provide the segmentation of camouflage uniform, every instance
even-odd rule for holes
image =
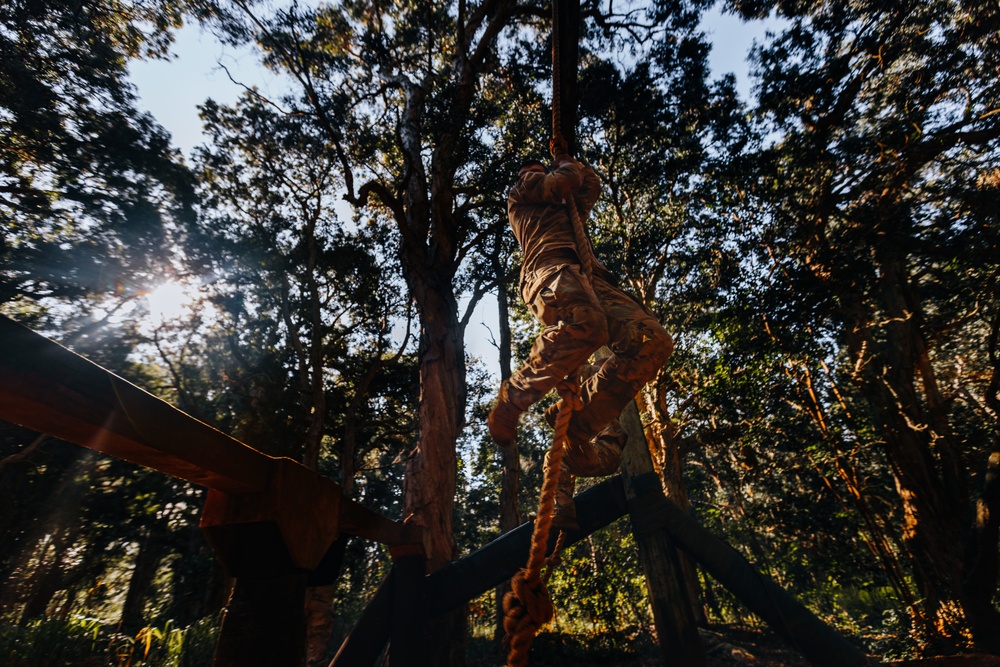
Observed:
[[[498,402],[490,415],[489,426],[495,440],[502,445],[511,445],[519,415],[581,365],[597,350],[607,344],[613,355],[591,369],[581,386],[583,409],[574,413],[569,426],[569,446],[564,459],[567,470],[582,477],[612,474],[619,466],[624,435],[616,421],[622,409],[663,365],[674,346],[668,333],[642,305],[616,287],[607,269],[595,260],[591,281],[584,275],[572,223],[565,202],[571,196],[582,219],[588,216],[600,193],[600,181],[594,170],[565,155],[560,155],[552,172],[522,170],[508,197],[509,222],[524,254],[520,279],[521,297],[545,328],[535,341],[525,364],[502,385]]]

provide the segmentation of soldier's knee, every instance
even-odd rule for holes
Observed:
[[[667,360],[672,353],[674,346],[673,340],[669,333],[661,326],[657,323],[655,327],[648,327],[649,330],[647,336],[643,342],[643,347],[648,350],[647,354],[653,358],[657,366],[662,366]]]
[[[574,337],[582,341],[586,341],[593,350],[597,349],[607,344],[609,340],[609,331],[606,316],[601,310],[588,306],[581,306],[573,309],[571,316],[573,322],[569,327]]]
[[[652,379],[665,364],[673,349],[673,341],[670,335],[653,319],[633,323],[629,329],[628,344],[615,352],[623,361],[628,360],[625,367],[618,372],[619,379],[627,383],[641,385]]]

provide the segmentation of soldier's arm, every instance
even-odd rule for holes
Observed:
[[[583,218],[587,217],[598,199],[601,191],[601,179],[590,165],[582,167],[582,184],[574,195],[575,202],[579,213]]]
[[[556,158],[556,168],[543,176],[533,177],[529,175],[525,180],[523,194],[526,200],[538,203],[544,203],[559,204],[572,195],[580,188],[584,180],[583,171],[585,167],[568,155],[561,155]]]

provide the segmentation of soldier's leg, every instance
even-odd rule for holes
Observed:
[[[636,301],[596,275],[593,281],[593,287],[601,302],[607,317],[612,356],[606,359],[597,373],[583,383],[581,392],[584,405],[583,409],[574,413],[570,422],[569,435],[571,442],[589,441],[619,415],[624,407],[661,368],[673,350],[673,341],[657,320]]]
[[[528,286],[525,295],[532,313],[546,326],[534,342],[526,364],[502,384],[497,403],[489,415],[488,426],[493,439],[501,446],[509,446],[513,441],[520,414],[574,370],[594,352],[608,341],[608,325],[600,302],[590,283],[577,265],[564,265],[557,268],[538,285]]]
[[[552,528],[559,530],[576,530],[579,529],[574,498],[576,477],[568,469],[564,458],[560,470],[560,477],[555,499],[552,522]],[[549,459],[549,453],[546,453],[546,465]]]
[[[553,528],[561,530],[575,530],[579,528],[574,498],[576,478],[605,476],[615,473],[621,465],[622,453],[627,437],[617,420],[614,420],[593,439],[581,445],[569,441],[561,463],[560,480],[557,490],[552,524]],[[549,456],[547,452],[546,463]]]
[[[627,441],[627,435],[616,417],[590,440],[583,441],[570,438],[563,461],[570,474],[579,477],[596,477],[614,474],[620,467],[623,449]],[[601,360],[595,364],[586,364],[581,367],[581,382],[585,382],[600,371],[605,360]],[[545,417],[550,426],[554,428],[559,406],[559,402],[546,409]]]
[[[574,530],[579,528],[574,499],[575,483],[576,477],[594,477],[610,475],[617,471],[620,466],[624,447],[627,441],[627,435],[616,418],[590,441],[575,441],[571,439],[565,444],[566,449],[561,464],[561,475],[557,493],[553,517],[553,527],[562,530]],[[584,364],[580,367],[582,382],[598,372],[603,362],[596,364]],[[554,428],[561,403],[557,402],[545,409],[545,419]]]

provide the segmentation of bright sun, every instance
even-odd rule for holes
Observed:
[[[177,318],[182,314],[185,308],[191,304],[193,298],[189,287],[176,282],[166,282],[155,288],[146,295],[149,307],[151,318],[159,322],[163,322]]]

